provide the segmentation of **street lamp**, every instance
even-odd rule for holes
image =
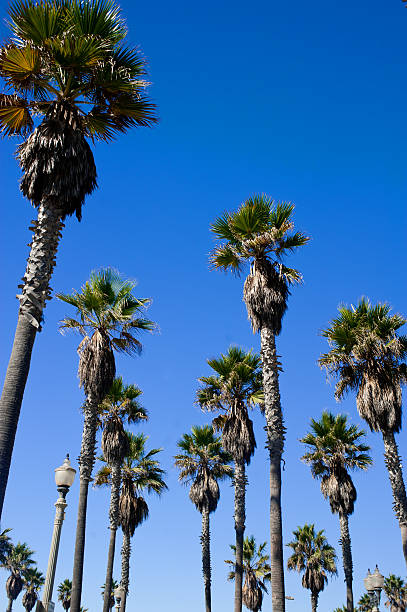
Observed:
[[[381,574],[379,570],[377,564],[373,574],[368,569],[368,573],[364,580],[364,584],[370,598],[370,601],[372,605],[372,612],[378,612],[381,596],[381,592],[384,586],[384,578]]]
[[[121,604],[125,594],[125,589],[120,584],[114,591],[114,596],[116,600],[116,608],[119,612],[121,608]]]
[[[50,612],[54,610],[54,605],[51,600],[54,582],[62,525],[65,515],[65,509],[67,505],[65,498],[74,481],[76,470],[70,466],[69,454],[68,453],[61,467],[55,468],[55,480],[59,497],[55,503],[56,509],[54,525],[47,570],[42,602],[43,610]]]

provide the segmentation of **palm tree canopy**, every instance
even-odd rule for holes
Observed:
[[[360,416],[367,421],[370,428],[375,431],[389,431],[398,432],[401,427],[401,392],[400,385],[407,381],[407,368],[405,362],[407,354],[407,337],[397,335],[398,330],[404,325],[405,320],[400,314],[390,314],[391,310],[389,305],[380,303],[373,305],[365,297],[355,306],[339,306],[339,317],[332,320],[328,328],[322,331],[322,335],[327,338],[331,350],[320,357],[319,363],[329,374],[337,378],[335,394],[339,400],[349,391],[357,391],[357,405]]]
[[[175,456],[175,466],[180,469],[179,480],[187,484],[192,482],[189,497],[201,513],[205,507],[211,512],[216,510],[220,495],[217,481],[233,476],[233,470],[230,465],[231,457],[222,450],[221,439],[215,436],[212,426],[193,426],[190,434],[184,434],[177,444],[178,448],[183,452]]]
[[[254,332],[258,331],[265,323],[271,326],[275,334],[279,334],[281,330],[281,322],[287,307],[287,300],[289,293],[289,285],[301,282],[302,278],[298,271],[283,265],[284,257],[309,241],[309,237],[300,232],[294,232],[293,212],[295,207],[290,203],[277,203],[266,194],[252,196],[246,200],[235,213],[227,212],[212,224],[211,229],[219,241],[211,255],[211,263],[214,268],[233,272],[239,276],[247,263],[251,265],[250,273],[245,282],[244,298]]]
[[[8,533],[12,530],[9,528],[7,528],[0,533],[0,567],[4,563],[6,558],[10,552],[11,546],[12,546],[11,539],[8,535]]]
[[[205,410],[219,410],[224,413],[213,421],[214,429],[222,429],[222,439],[223,447],[234,459],[243,460],[248,464],[256,446],[252,422],[248,416],[247,408],[256,405],[262,406],[264,398],[262,387],[262,378],[260,357],[250,351],[246,352],[238,347],[231,346],[226,354],[221,354],[220,358],[209,359],[207,363],[214,370],[215,375],[200,377],[199,381],[201,385],[197,392],[197,403]]]
[[[34,560],[31,558],[34,553],[28,546],[27,544],[18,542],[17,544],[11,544],[9,551],[4,561],[0,566],[15,575],[19,575],[25,572],[34,564]]]
[[[358,602],[358,609],[357,607],[358,612],[371,612],[372,608],[372,605],[370,597],[368,593],[365,593],[365,594],[361,596]]]
[[[311,466],[311,471],[314,478],[321,480],[321,490],[325,497],[329,498],[332,512],[337,513],[353,514],[354,504],[356,500],[356,490],[348,471],[359,469],[366,470],[372,462],[369,452],[370,447],[360,441],[366,433],[355,425],[348,424],[347,416],[340,414],[336,416],[329,412],[324,411],[319,421],[311,419],[311,431],[301,440],[308,448],[302,459]]]
[[[269,563],[269,555],[265,554],[266,542],[264,542],[257,547],[256,541],[253,536],[246,536],[243,545],[243,564],[244,584],[242,592],[243,600],[244,605],[250,610],[257,612],[261,609],[263,598],[263,591],[267,593],[266,582],[270,582],[271,578],[271,569]],[[233,568],[228,575],[228,580],[234,581],[235,577],[235,561],[231,560],[225,560],[226,563]],[[236,558],[236,545],[230,545],[230,547]]]
[[[45,582],[45,576],[36,568],[29,568],[23,572],[23,577],[24,587],[27,591],[31,592],[38,593],[41,587]]]
[[[384,591],[386,595],[387,599],[386,606],[392,608],[393,607],[401,612],[404,612],[407,606],[407,585],[402,578],[391,573],[384,581]]]
[[[122,377],[116,377],[109,391],[99,406],[99,415],[101,422],[113,413],[117,414],[122,420],[130,424],[143,420],[148,420],[147,411],[141,404],[138,399],[143,393],[138,387],[132,384],[126,385],[123,381]]]
[[[306,524],[302,527],[298,527],[293,533],[295,539],[286,545],[293,551],[287,562],[288,569],[303,573],[302,582],[303,587],[309,589],[313,594],[317,594],[323,590],[328,580],[328,575],[334,575],[337,573],[336,560],[336,554],[334,548],[328,543],[323,530],[316,532],[313,524]]]
[[[110,608],[113,608],[115,601],[114,593],[115,589],[119,586],[119,584],[116,580],[112,579],[111,584],[111,589],[110,604]],[[101,586],[101,593],[102,599],[104,599],[105,583]]]
[[[58,601],[60,601],[64,609],[67,610],[69,609],[70,605],[72,590],[72,580],[66,579],[60,583],[57,590],[58,596]]]
[[[80,357],[78,375],[86,395],[93,394],[102,400],[113,384],[115,373],[114,350],[129,354],[141,351],[142,346],[136,335],[141,331],[153,331],[155,324],[144,316],[144,310],[151,300],[135,298],[132,292],[137,283],[122,278],[119,273],[110,267],[91,274],[90,280],[83,285],[80,292],[75,291],[71,294],[56,294],[59,299],[76,308],[77,318],[65,317],[60,324],[61,331],[68,329],[78,332],[83,338],[78,349]]]

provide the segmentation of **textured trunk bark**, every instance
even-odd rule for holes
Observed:
[[[384,455],[385,461],[389,476],[394,501],[393,506],[395,514],[400,526],[402,541],[402,546],[405,562],[407,566],[407,499],[405,486],[403,476],[401,459],[398,452],[398,448],[394,436],[394,432],[386,433],[382,433],[385,451]]]
[[[202,512],[202,531],[201,535],[202,557],[202,563],[204,583],[205,599],[205,608],[206,612],[211,612],[211,572],[210,549],[210,516],[209,509],[205,508]]]
[[[74,558],[73,570],[71,604],[70,612],[80,612],[83,572],[85,540],[88,488],[95,459],[95,454],[97,423],[97,410],[98,402],[92,398],[88,398],[84,410],[84,423],[80,456],[78,461],[80,472],[80,485],[76,534]]]
[[[349,530],[348,517],[346,514],[340,513],[339,516],[341,539],[340,537],[340,542],[342,549],[343,564],[346,584],[347,608],[347,612],[354,612],[353,593],[353,565],[351,547],[351,542]]]
[[[243,547],[245,524],[245,496],[246,484],[245,465],[244,461],[235,462],[235,472],[234,476],[235,496],[235,516],[236,548],[235,579],[235,597],[234,612],[242,612],[242,598],[243,576]]]
[[[8,604],[7,607],[6,612],[11,612],[12,610],[13,601],[10,597],[8,600]]]
[[[111,466],[111,494],[109,514],[110,522],[110,537],[107,568],[105,584],[103,612],[109,612],[110,608],[112,584],[115,549],[116,535],[118,525],[119,515],[120,483],[121,485],[121,468],[119,463]]]
[[[37,331],[41,330],[42,315],[46,300],[50,298],[51,291],[49,284],[55,265],[55,258],[63,224],[61,220],[62,211],[51,207],[42,203],[38,210],[38,217],[30,229],[35,231],[25,274],[23,278],[22,293],[18,297],[20,304],[17,326],[0,402],[0,520],[1,518],[14,443],[25,387],[29,371],[32,351]]]
[[[311,604],[312,612],[317,612],[318,602],[318,593],[311,593]]]
[[[121,612],[125,612],[126,606],[127,597],[129,589],[129,573],[130,565],[131,545],[131,541],[130,534],[123,532],[123,541],[121,551],[121,585],[125,591],[125,595],[122,601],[122,607]]]
[[[264,326],[261,330],[261,351],[263,378],[263,385],[265,400],[265,412],[267,439],[270,459],[270,558],[271,572],[272,606],[273,612],[285,612],[285,595],[283,549],[281,501],[281,463],[284,446],[285,432],[280,399],[277,356],[274,333],[268,328]]]

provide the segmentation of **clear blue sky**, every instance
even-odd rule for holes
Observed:
[[[242,301],[242,281],[209,271],[207,256],[213,244],[208,227],[215,217],[257,191],[295,202],[297,227],[311,235],[313,242],[290,260],[303,271],[305,285],[293,291],[278,348],[285,369],[280,382],[287,429],[283,491],[284,537],[287,542],[296,526],[313,521],[338,549],[339,526],[308,470],[299,460],[302,450],[298,440],[306,432],[310,417],[318,417],[323,409],[346,412],[354,423],[361,424],[352,396],[339,406],[316,361],[326,342],[317,334],[335,314],[338,303],[355,301],[362,295],[390,302],[396,310],[407,314],[406,295],[406,62],[407,11],[399,0],[249,2],[222,0],[139,3],[122,0],[132,42],[140,45],[150,62],[151,92],[159,107],[161,121],[156,129],[134,131],[108,146],[98,144],[94,149],[100,187],[85,204],[82,223],[68,219],[51,285],[58,292],[79,288],[94,268],[109,265],[138,280],[137,294],[154,298],[149,315],[160,324],[160,334],[145,337],[145,353],[139,358],[118,357],[118,374],[142,387],[150,421],[143,428],[152,446],[162,446],[170,491],[160,500],[150,499],[150,520],[137,530],[133,543],[129,610],[189,612],[203,609],[200,549],[200,519],[171,465],[178,438],[194,424],[208,421],[193,404],[198,377],[207,373],[206,359],[227,349],[231,343],[259,350],[259,338],[251,333]],[[30,543],[42,571],[46,570],[56,494],[52,473],[69,450],[73,459],[80,453],[82,391],[77,388],[77,338],[58,334],[58,322],[66,312],[65,306],[53,300],[47,305],[45,330],[37,338],[18,431],[4,514],[4,526],[13,527],[13,537]],[[354,593],[359,598],[366,569],[378,563],[382,572],[405,575],[398,525],[395,521],[380,436],[368,433],[375,464],[367,474],[354,476],[359,495],[355,512],[350,521],[355,569]],[[30,236],[27,227],[36,214],[18,192],[19,171],[13,155],[17,142],[1,141],[2,229],[1,372],[5,371],[17,316],[16,287],[24,271]],[[93,612],[100,609],[108,543],[108,494],[90,491],[83,603]],[[234,540],[232,488],[225,486],[213,522],[213,610],[232,610],[233,586],[226,582],[228,546]],[[254,415],[258,450],[248,470],[247,531],[261,541],[268,538],[268,474],[262,417]],[[68,498],[56,583],[71,575],[78,485],[76,481]],[[346,600],[342,570],[320,597],[320,610],[330,612]],[[299,612],[309,608],[309,593],[302,588],[298,574],[287,574],[287,594],[294,596],[286,610]],[[0,575],[0,599],[5,602],[5,573]],[[405,458],[406,433],[397,437]],[[271,610],[271,598],[266,596],[263,610]],[[0,1],[1,14],[5,15],[7,2]]]

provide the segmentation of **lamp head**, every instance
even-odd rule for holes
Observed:
[[[376,566],[375,570],[371,576],[372,588],[375,590],[382,590],[384,586],[384,578],[382,574],[380,572],[377,565]]]
[[[368,569],[368,572],[365,578],[364,579],[364,585],[367,592],[368,590],[368,592],[373,590],[373,576],[370,571],[370,569]]]
[[[59,467],[55,469],[55,481],[58,489],[61,493],[65,492],[65,495],[73,483],[75,478],[76,470],[71,466],[68,453],[63,464]]]
[[[125,594],[125,588],[124,590],[123,586],[119,585],[114,591],[114,596],[116,599],[117,600],[122,600]]]

